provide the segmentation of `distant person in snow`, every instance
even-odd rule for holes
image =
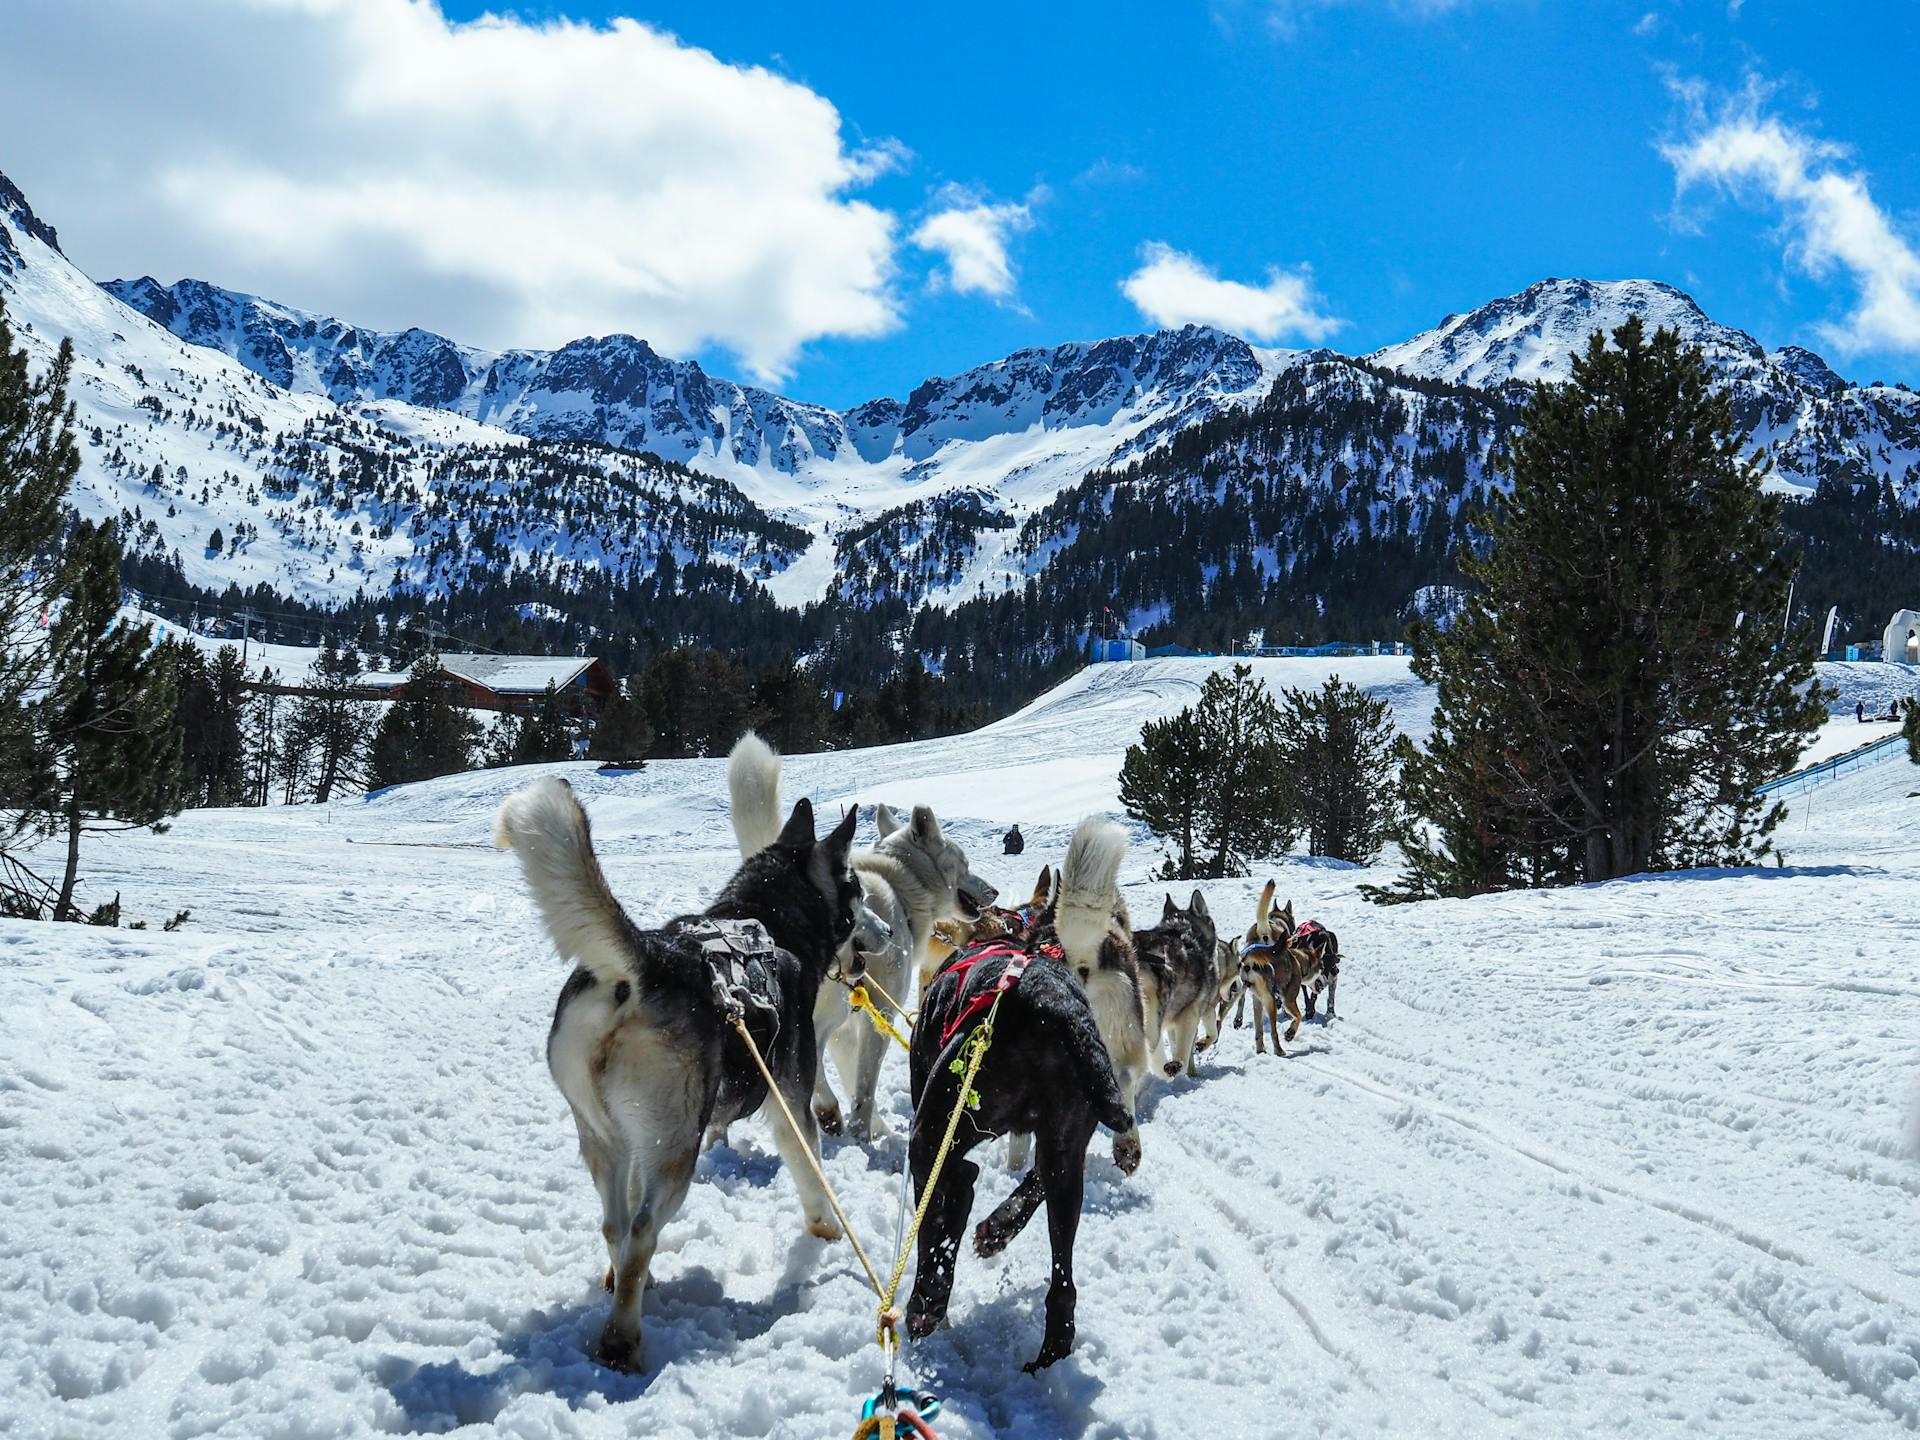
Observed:
[[[1024,852],[1024,838],[1016,822],[1009,830],[1004,837],[1004,854],[1011,856],[1018,856]]]
[[[1856,718],[1859,723],[1864,723],[1865,718],[1864,705],[1864,700],[1856,701]]]

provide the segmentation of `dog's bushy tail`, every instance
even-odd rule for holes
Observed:
[[[742,858],[747,859],[772,845],[780,832],[780,798],[781,764],[779,755],[751,729],[744,734],[730,752],[727,769],[730,803],[730,817]]]
[[[505,798],[497,812],[494,833],[495,845],[514,852],[552,941],[563,958],[585,967],[605,984],[633,978],[638,954],[634,926],[611,892],[593,850],[588,819],[568,784],[555,776],[533,782]]]
[[[1117,899],[1117,877],[1127,844],[1126,832],[1120,825],[1101,817],[1087,817],[1075,828],[1060,872],[1055,898],[1055,927],[1064,949],[1075,961],[1095,955],[1110,926]]]

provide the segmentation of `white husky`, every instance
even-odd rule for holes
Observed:
[[[850,860],[868,906],[891,931],[891,942],[877,952],[841,956],[843,973],[851,961],[864,960],[866,972],[893,998],[906,1006],[914,973],[925,960],[935,924],[943,920],[975,918],[998,897],[996,889],[972,872],[964,849],[944,836],[930,807],[917,806],[904,824],[883,804],[875,809],[879,840],[871,849],[855,852]],[[816,1006],[816,1032],[823,1056],[830,1051],[845,1085],[851,1086],[851,1115],[844,1127],[858,1140],[888,1132],[875,1107],[878,1075],[890,1041],[862,1016],[850,1018],[847,990],[833,984],[821,987]],[[748,731],[729,756],[731,815],[743,860],[772,842],[780,805],[780,758],[762,739]],[[822,1063],[817,1073],[813,1107],[823,1130],[838,1134],[844,1125],[841,1106]],[[888,1007],[877,994],[873,997],[884,1013]]]

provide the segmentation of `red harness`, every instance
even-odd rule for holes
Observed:
[[[1063,952],[1057,944],[1045,944],[1030,952],[1022,946],[1007,940],[998,940],[971,950],[961,959],[947,967],[942,976],[956,977],[956,993],[964,988],[966,973],[980,960],[1006,957],[1008,963],[995,984],[970,998],[941,1031],[942,1049],[975,1018],[988,1010],[999,996],[1015,986],[1036,954],[1056,959],[1063,958]]]
[[[1317,933],[1321,933],[1325,930],[1317,921],[1308,920],[1298,925],[1289,939],[1294,940],[1302,940],[1307,939]]]

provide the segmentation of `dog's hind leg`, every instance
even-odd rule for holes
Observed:
[[[1073,1266],[1073,1254],[1083,1202],[1086,1152],[1096,1121],[1084,1107],[1075,1107],[1075,1114],[1039,1136],[1038,1169],[1044,1185],[1051,1253],[1050,1281],[1046,1299],[1046,1324],[1040,1353],[1023,1368],[1029,1374],[1050,1365],[1070,1353],[1074,1343],[1077,1296]]]
[[[1001,1252],[1025,1227],[1045,1199],[1045,1190],[1040,1172],[1037,1168],[1028,1172],[1015,1189],[974,1231],[975,1253],[982,1258],[988,1258]]]
[[[965,1224],[971,1210],[979,1167],[956,1151],[949,1155],[920,1233],[914,1285],[907,1309],[908,1336],[917,1340],[931,1332],[946,1316],[955,1276],[955,1265]],[[916,1130],[909,1160],[917,1191],[925,1188],[941,1136]]]
[[[1170,1027],[1172,1059],[1165,1065],[1165,1073],[1169,1078],[1192,1071],[1197,1029],[1201,1020],[1205,1001],[1197,1001],[1173,1020]]]
[[[1289,985],[1282,992],[1281,999],[1292,1022],[1286,1032],[1285,1038],[1290,1042],[1297,1037],[1303,1018],[1298,987]],[[1279,1042],[1276,1038],[1276,1050]]]

